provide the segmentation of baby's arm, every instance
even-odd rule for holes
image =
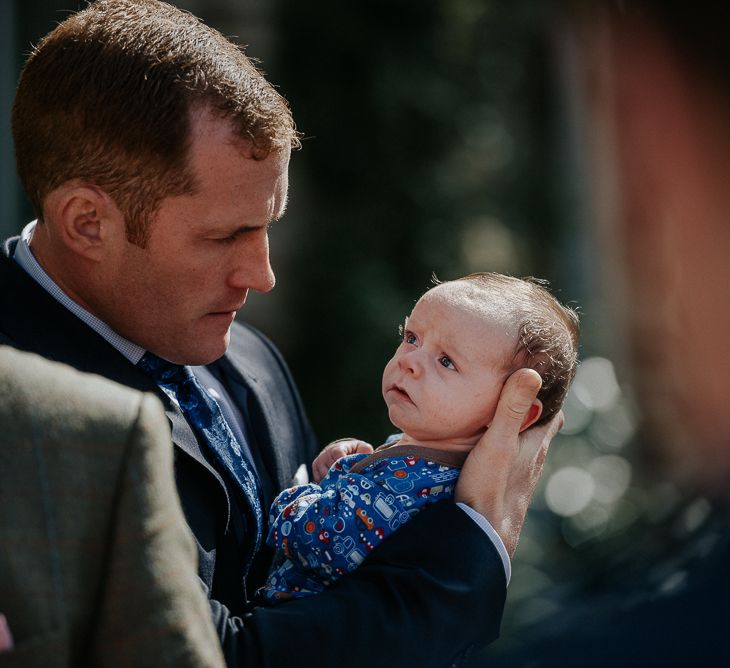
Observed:
[[[309,483],[288,488],[279,493],[271,505],[269,521],[270,526],[267,543],[289,556],[287,545],[293,519],[300,516],[305,508],[323,498],[331,495],[327,488],[333,487],[337,479],[349,470],[351,466],[365,455],[353,457],[351,462],[344,458],[335,466],[333,465],[327,473],[318,483]],[[301,530],[303,526],[297,525],[297,529]]]
[[[372,549],[409,518],[409,514],[396,497],[361,474],[349,473],[349,469],[366,454],[359,454],[340,459],[323,480],[318,492],[313,491],[318,485],[309,485],[309,493],[297,495],[293,502],[284,508],[273,525],[269,537],[269,544],[283,552],[296,566],[299,571],[318,575],[326,583],[357,567]]]
[[[325,476],[333,464],[340,458],[349,455],[362,453],[370,455],[373,451],[373,447],[369,444],[365,442],[354,438],[346,437],[335,441],[326,446],[313,461],[312,468],[314,482],[319,483]]]
[[[274,500],[270,509],[270,525],[274,525],[277,519],[287,506],[301,496],[312,494],[321,494],[324,481],[334,463],[343,457],[355,454],[370,454],[374,451],[371,445],[363,441],[349,437],[345,437],[332,442],[326,446],[313,461],[312,467],[313,473],[313,482],[288,488],[282,491]],[[338,467],[331,472],[335,478],[343,473],[342,467]],[[352,466],[352,461],[347,467]]]

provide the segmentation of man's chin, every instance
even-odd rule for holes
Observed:
[[[199,361],[188,364],[195,365],[206,365],[214,362],[222,357],[227,351],[230,341],[230,331],[228,331],[224,337],[218,341],[212,343],[203,350],[199,350],[199,355],[195,356]]]
[[[190,347],[181,348],[170,352],[169,356],[164,354],[159,354],[172,363],[192,366],[203,366],[214,362],[222,357],[226,352],[230,342],[230,330],[228,330],[224,336],[199,340],[191,343]]]

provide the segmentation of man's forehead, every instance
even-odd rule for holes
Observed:
[[[190,131],[191,147],[203,146],[218,142],[228,145],[242,156],[259,161],[271,157],[270,162],[276,162],[283,170],[288,167],[292,147],[288,145],[273,148],[269,151],[264,151],[257,149],[256,144],[252,138],[241,135],[234,121],[211,105],[203,102],[192,104],[188,112]]]

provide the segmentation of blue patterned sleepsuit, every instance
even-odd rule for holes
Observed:
[[[385,445],[371,455],[357,454],[344,457],[335,462],[319,484],[310,484],[289,488],[280,493],[272,505],[267,543],[278,550],[274,566],[265,586],[258,593],[269,602],[306,596],[320,592],[344,574],[357,568],[377,545],[424,507],[453,497],[454,487],[466,454],[443,451],[417,446]]]

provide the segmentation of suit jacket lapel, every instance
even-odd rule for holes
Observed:
[[[266,446],[270,441],[271,435],[267,425],[261,423],[262,408],[258,399],[256,379],[243,368],[237,369],[226,356],[208,366],[210,370],[224,385],[234,403],[240,410],[245,423],[244,428],[254,460],[261,485],[263,496],[263,506],[265,510],[271,505],[275,491],[278,486],[276,479],[276,466],[272,454],[272,448]]]
[[[235,402],[244,409],[244,415],[254,442],[250,444],[259,465],[263,463],[266,478],[264,482],[267,506],[273,499],[272,495],[291,485],[301,457],[297,447],[299,435],[290,433],[289,406],[279,405],[271,399],[278,394],[268,389],[285,380],[271,377],[271,364],[260,364],[254,351],[261,347],[257,339],[256,345],[250,345],[253,334],[247,329],[235,324],[236,336],[231,338],[235,342],[224,357],[208,367],[226,386]]]

